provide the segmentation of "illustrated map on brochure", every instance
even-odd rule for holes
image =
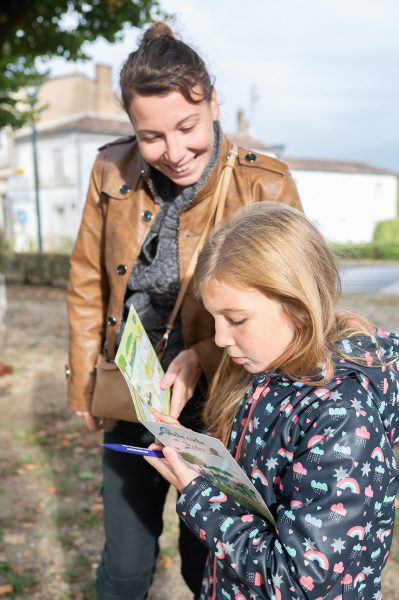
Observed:
[[[189,429],[177,427],[158,422],[142,422],[162,444],[174,447],[179,453],[181,458],[192,468],[231,498],[252,511],[265,517],[270,523],[274,525],[274,520],[262,498],[248,477],[226,448],[219,440],[208,435],[198,433]]]
[[[274,524],[274,519],[256,488],[223,444],[216,438],[187,429],[157,422],[150,408],[155,408],[162,413],[169,414],[170,400],[169,390],[162,390],[159,383],[163,376],[163,371],[155,352],[135,309],[131,306],[125,327],[115,360],[125,379],[130,391],[138,419],[162,444],[172,446],[178,451],[181,458],[192,468],[227,495],[250,510],[266,518],[269,523]]]
[[[154,349],[135,309],[132,304],[129,311],[123,334],[115,357],[115,361],[123,375],[130,391],[137,417],[141,421],[156,421],[151,411],[151,407],[169,415],[170,403],[170,390],[161,390],[160,383],[164,373]]]

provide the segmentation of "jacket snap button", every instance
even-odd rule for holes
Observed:
[[[117,266],[116,271],[118,275],[122,275],[126,274],[127,270],[127,266],[122,264],[121,264]]]
[[[131,187],[127,184],[122,184],[120,187],[120,192],[123,194],[127,194],[131,191]]]
[[[115,326],[116,322],[116,318],[113,316],[109,316],[107,320],[108,325],[113,326]]]
[[[250,152],[245,155],[245,159],[249,162],[251,162],[251,163],[256,161],[256,157],[257,158],[255,153]]]
[[[152,211],[146,210],[142,213],[141,217],[142,216],[143,221],[148,222],[152,220],[153,216],[151,212]]]

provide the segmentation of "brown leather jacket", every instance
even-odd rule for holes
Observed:
[[[71,258],[70,284],[68,290],[68,307],[70,331],[70,359],[68,383],[70,407],[76,411],[90,410],[97,356],[104,348],[109,358],[113,358],[115,342],[121,318],[127,281],[144,240],[159,209],[159,205],[154,202],[147,181],[148,167],[141,157],[135,137],[118,140],[101,148],[92,171],[87,198],[77,239]],[[278,160],[240,148],[225,203],[224,217],[251,201],[269,200],[283,202],[301,209],[297,190],[286,166]],[[181,214],[179,230],[179,273],[184,274],[196,243],[205,224],[211,198],[232,144],[224,136],[218,159],[208,179],[193,201]],[[208,381],[215,372],[220,355],[213,341],[214,332],[213,321],[189,289],[181,307],[182,329],[185,346],[194,348],[198,354]]]

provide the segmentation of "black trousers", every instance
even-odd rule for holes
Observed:
[[[151,584],[159,548],[158,540],[162,532],[162,513],[169,484],[140,456],[121,453],[105,449],[103,456],[103,486],[105,543],[97,573],[97,600],[144,600]],[[195,597],[199,595],[207,552],[205,547],[180,520],[179,548],[181,555],[183,578]],[[137,446],[147,447],[155,438],[140,424],[119,422],[113,431],[104,433],[104,443],[124,443]]]

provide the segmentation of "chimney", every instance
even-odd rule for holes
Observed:
[[[96,112],[101,113],[109,113],[115,111],[115,101],[112,88],[112,69],[110,66],[103,64],[97,64],[96,67]]]
[[[247,119],[245,118],[245,114],[243,110],[239,109],[237,112],[237,130],[239,134],[244,135],[248,135],[249,131],[249,125]]]

